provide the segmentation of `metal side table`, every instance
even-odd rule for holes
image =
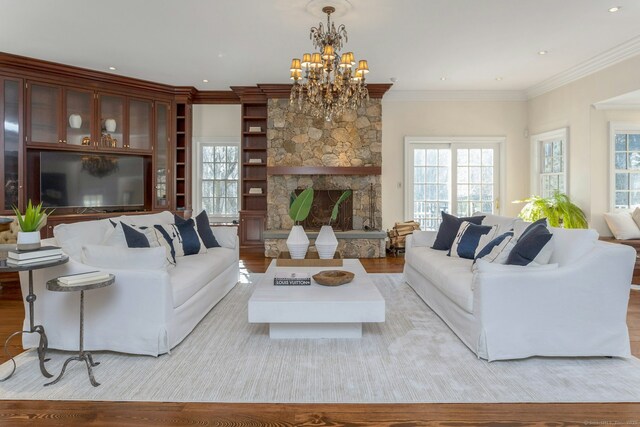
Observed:
[[[69,292],[80,291],[80,321],[79,344],[79,352],[78,356],[73,356],[67,359],[64,364],[60,373],[56,379],[43,385],[48,386],[57,383],[62,377],[68,365],[71,361],[84,361],[86,364],[90,381],[95,388],[100,385],[95,379],[93,374],[92,367],[99,365],[99,362],[94,362],[91,353],[84,351],[84,291],[108,286],[114,283],[116,277],[110,273],[108,279],[97,282],[80,285],[64,285],[56,279],[49,280],[46,285],[47,289],[51,291],[64,292]]]
[[[48,348],[48,342],[44,327],[41,325],[35,325],[34,316],[34,303],[36,299],[33,289],[33,270],[42,269],[68,263],[69,257],[65,255],[60,259],[20,266],[8,265],[6,259],[0,260],[0,271],[5,272],[13,272],[28,271],[29,285],[29,294],[24,298],[29,306],[29,330],[18,331],[10,335],[6,340],[4,346],[4,352],[9,357],[13,364],[13,368],[9,374],[0,380],[0,382],[5,381],[12,377],[16,369],[16,364],[13,356],[9,353],[8,346],[9,342],[14,336],[26,333],[38,333],[40,337],[39,343],[37,351],[41,373],[47,378],[54,376],[46,370],[45,363],[50,359],[46,359],[46,352]]]

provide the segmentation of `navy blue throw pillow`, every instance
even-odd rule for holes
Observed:
[[[127,245],[130,248],[149,248],[150,244],[145,234],[138,231],[133,228],[125,223],[121,223]]]
[[[476,225],[481,225],[482,221],[486,216],[461,217],[459,218],[453,215],[448,214],[443,211],[441,212],[442,220],[436,238],[432,247],[432,249],[441,250],[450,250],[460,227],[460,226],[464,220]]]
[[[551,240],[552,236],[544,223],[538,223],[540,224],[530,226],[518,240],[509,255],[506,262],[507,265],[516,265],[525,266],[535,261],[538,256],[542,251],[545,246]],[[546,263],[548,260],[539,263]]]
[[[221,247],[214,235],[209,224],[209,219],[207,214],[205,210],[204,210],[196,216],[195,220],[197,232],[202,240],[206,248]],[[175,222],[178,225],[188,221],[183,218],[174,214]]]
[[[529,225],[518,238],[518,240],[525,236],[527,233],[537,226],[540,225],[547,227],[547,217],[537,220]]]

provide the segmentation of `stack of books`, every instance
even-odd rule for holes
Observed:
[[[45,246],[38,249],[32,250],[11,250],[7,251],[7,265],[12,266],[27,266],[31,264],[35,264],[50,261],[60,260],[64,256],[61,248],[53,246]]]
[[[299,272],[290,272],[276,271],[274,278],[274,286],[311,286],[311,277],[309,273]]]
[[[90,272],[82,273],[71,275],[58,277],[59,284],[63,286],[78,286],[90,284],[95,283],[103,282],[109,279],[110,275],[107,273],[99,271],[94,271]]]

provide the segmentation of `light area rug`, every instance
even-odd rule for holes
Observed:
[[[365,325],[363,339],[289,340],[270,340],[267,325],[248,324],[247,319],[247,302],[254,287],[249,283],[240,283],[211,311],[188,337],[169,354],[156,358],[103,352],[95,352],[95,359],[102,363],[93,370],[96,378],[102,385],[94,388],[89,383],[85,366],[74,362],[57,385],[43,387],[46,379],[40,375],[34,350],[24,353],[17,358],[18,368],[14,377],[0,385],[0,399],[32,399],[130,401],[219,402],[381,403],[386,402],[591,402],[640,401],[640,360],[633,358],[531,358],[526,360],[489,362],[478,359],[403,281],[401,274],[371,274],[372,279],[386,300],[386,323]],[[54,351],[47,366],[52,373],[57,373],[70,353]],[[0,366],[0,376],[9,371],[9,363]],[[260,275],[252,275],[254,282]]]

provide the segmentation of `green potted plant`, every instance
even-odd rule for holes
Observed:
[[[313,188],[307,188],[297,196],[292,191],[289,213],[290,218],[294,221],[294,225],[291,230],[286,243],[292,259],[304,259],[309,245],[309,240],[303,228],[298,222],[305,220],[309,214],[313,200],[314,194]]]
[[[547,218],[548,224],[553,227],[576,228],[580,228],[584,229],[588,228],[588,223],[585,214],[578,206],[571,202],[570,198],[565,194],[557,191],[550,197],[533,196],[524,200],[513,202],[516,203],[526,203],[519,214],[519,217],[526,221],[533,222],[542,218]]]
[[[21,231],[18,232],[17,241],[17,250],[31,250],[40,248],[40,234],[39,230],[46,224],[48,214],[42,207],[42,203],[34,206],[31,200],[29,200],[24,215],[21,215],[17,207],[13,206],[12,208],[17,218]]]
[[[323,225],[316,239],[315,244],[320,259],[331,259],[333,258],[338,245],[338,241],[332,228],[331,223],[337,219],[340,204],[353,194],[351,190],[345,190],[333,206],[332,212],[327,225]]]

